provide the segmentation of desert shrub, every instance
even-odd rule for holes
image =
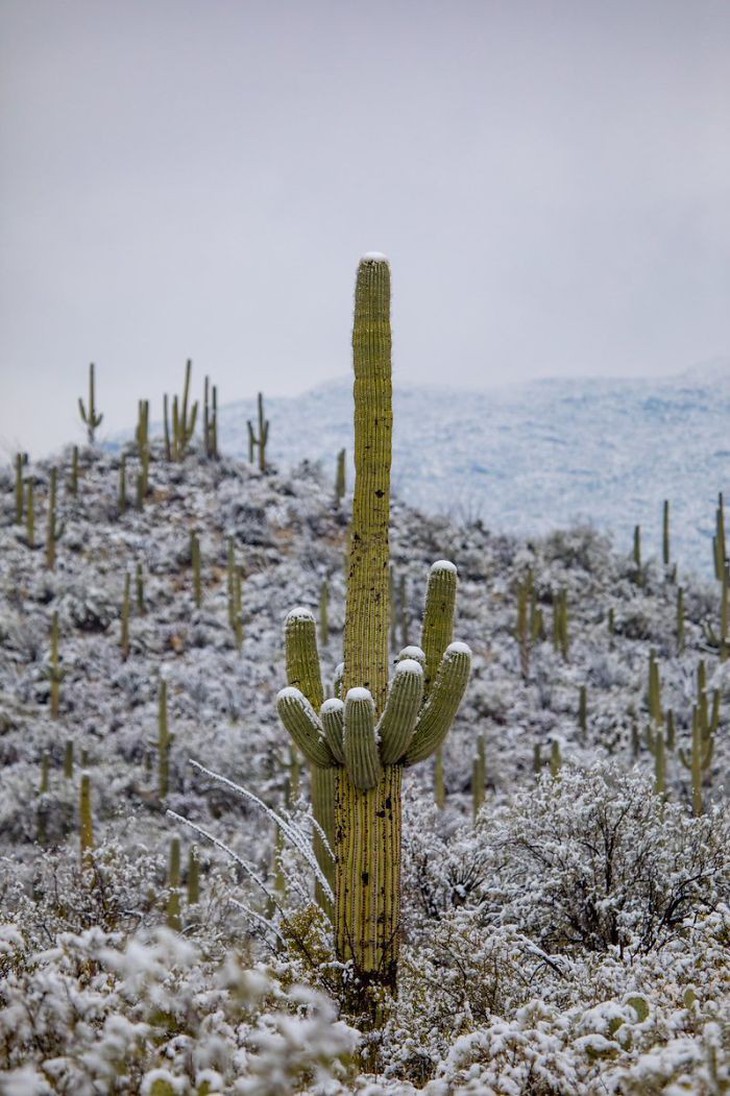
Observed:
[[[564,951],[578,947],[592,950],[645,951],[655,947],[681,928],[685,919],[713,909],[730,898],[730,827],[727,814],[718,808],[699,818],[690,817],[682,805],[665,802],[654,794],[651,780],[637,772],[629,773],[607,763],[595,767],[589,772],[564,769],[557,780],[545,775],[533,791],[520,794],[503,818],[484,818],[482,840],[503,851],[497,883],[503,898],[502,922],[516,925],[548,951]]]

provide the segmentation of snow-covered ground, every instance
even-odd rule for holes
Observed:
[[[474,652],[473,681],[445,748],[446,807],[434,807],[434,770],[427,762],[406,773],[401,993],[378,1046],[374,1075],[359,1075],[351,1054],[359,1035],[339,1017],[329,934],[311,907],[312,877],[294,850],[284,851],[286,893],[276,892],[271,817],[203,775],[189,757],[245,786],[278,811],[293,777],[290,744],[274,713],[277,690],[284,684],[282,621],[290,607],[308,605],[316,613],[324,580],[330,587],[329,634],[321,658],[328,683],[341,656],[347,500],[342,510],[333,506],[335,436],[322,438],[337,402],[322,392],[320,414],[292,404],[289,425],[268,406],[271,421],[270,459],[282,464],[284,438],[299,430],[311,461],[327,448],[320,478],[312,467],[265,475],[228,456],[218,462],[192,455],[178,465],[164,460],[158,445],[150,468],[150,492],[141,510],[118,506],[119,454],[84,450],[77,496],[68,489],[70,450],[57,458],[63,528],[53,571],[45,565],[50,462],[30,466],[25,475],[35,483],[36,548],[28,546],[25,521],[16,522],[13,469],[0,473],[0,1093],[718,1093],[730,1082],[730,824],[723,786],[729,763],[730,662],[722,661],[714,641],[720,626],[719,586],[713,579],[686,580],[683,566],[684,634],[677,631],[678,584],[672,570],[614,553],[605,537],[586,525],[527,539],[492,531],[488,513],[465,523],[394,504],[391,550],[397,589],[404,591],[399,643],[416,640],[429,564],[451,558],[460,571],[457,634]],[[690,760],[693,706],[719,704],[719,724],[702,775],[703,815],[693,819]],[[184,893],[190,850],[197,845],[201,900],[189,904],[182,895],[182,934],[164,931],[171,917],[167,862],[173,836],[180,836]],[[561,427],[546,422],[571,385],[536,386],[547,394],[531,429],[559,449],[558,438],[580,411],[564,407]],[[238,651],[227,608],[229,542],[243,571],[244,636]],[[82,764],[89,775],[96,851],[80,856],[79,794]],[[170,732],[169,789],[162,795],[158,736],[160,682],[167,681]],[[452,457],[461,461],[489,430],[418,446],[437,482],[438,453],[452,439]],[[59,716],[50,711],[50,621],[55,610],[61,627]],[[486,749],[486,804],[472,823],[473,766],[479,735]],[[666,796],[655,795],[656,734],[667,736],[672,711],[676,740],[667,744]],[[238,866],[193,830],[166,817],[166,806],[225,843],[249,868]],[[196,530],[202,547],[202,603],[196,606],[189,535]],[[647,702],[651,651],[661,678],[661,716],[652,719]],[[565,592],[568,607],[567,643],[554,643],[555,596]],[[584,413],[586,422],[622,417],[605,392]],[[530,584],[533,627],[518,637],[519,590]],[[672,430],[680,417],[681,398],[697,410],[699,388],[683,398],[679,382],[670,401]],[[122,648],[124,576],[131,574],[128,652]],[[295,814],[306,831],[307,774],[302,774]],[[424,432],[441,413],[446,398],[419,412]],[[637,490],[643,467],[627,460],[625,472]],[[138,458],[126,456],[131,500]],[[551,754],[564,765],[552,778],[543,766]],[[266,899],[247,870],[255,869],[272,894]],[[707,491],[708,523],[714,516],[712,483]],[[698,671],[702,661],[707,687],[698,695]],[[70,742],[74,771],[63,773]]]

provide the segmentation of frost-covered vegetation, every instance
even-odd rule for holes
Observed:
[[[71,450],[58,457],[54,568],[46,551],[52,465],[24,465],[21,509],[12,467],[0,473],[0,923],[0,1093],[22,1096],[46,1093],[388,1093],[720,1093],[730,1090],[730,815],[722,785],[730,760],[726,720],[730,683],[722,638],[721,584],[697,583],[667,566],[618,556],[596,531],[582,527],[526,543],[393,505],[394,649],[417,640],[428,567],[435,559],[453,559],[460,574],[458,633],[474,651],[473,678],[437,770],[431,762],[405,771],[400,990],[377,1031],[359,1031],[340,1005],[348,972],[337,961],[301,842],[313,840],[306,767],[296,762],[274,706],[284,679],[282,623],[292,605],[308,606],[319,617],[324,583],[329,594],[319,647],[327,681],[333,682],[341,650],[348,503],[336,504],[333,477],[307,465],[286,476],[198,451],[171,462],[154,442],[142,506],[120,504],[120,455],[82,449],[74,494]],[[295,827],[294,840],[283,840],[270,812],[188,762],[192,760],[246,789]],[[126,480],[133,485],[141,460],[132,443],[124,455]],[[82,772],[89,776],[91,813],[82,811]],[[28,482],[33,483],[34,536],[28,536]],[[238,626],[235,576],[240,568],[242,631]]]

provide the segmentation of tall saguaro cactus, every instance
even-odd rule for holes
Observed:
[[[427,649],[405,648],[400,654],[392,680],[388,685],[390,613],[389,537],[392,418],[390,300],[390,268],[384,256],[368,255],[361,261],[357,275],[353,337],[355,420],[355,480],[349,549],[343,671],[340,695],[322,703],[311,683],[320,677],[310,662],[317,657],[313,617],[304,628],[301,613],[290,614],[286,627],[288,686],[280,692],[277,704],[282,721],[317,773],[326,773],[334,794],[334,930],[338,958],[352,963],[355,975],[355,1004],[371,1014],[380,991],[395,992],[398,959],[400,908],[401,791],[403,768],[431,756],[444,740],[465,690],[470,668],[470,649],[451,640],[457,568],[442,560],[431,569],[422,641]]]

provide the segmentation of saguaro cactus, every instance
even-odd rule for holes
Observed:
[[[334,921],[336,951],[340,960],[352,962],[355,978],[352,1006],[375,1017],[378,991],[395,991],[399,943],[400,899],[401,791],[403,768],[431,756],[443,742],[464,693],[471,665],[468,646],[450,642],[453,613],[436,595],[444,586],[456,590],[456,570],[451,563],[438,563],[432,569],[423,633],[433,659],[416,647],[402,650],[390,687],[388,683],[390,614],[389,535],[392,422],[390,299],[390,268],[384,256],[368,255],[360,263],[356,284],[353,338],[355,418],[355,481],[348,565],[343,674],[340,697],[328,700],[319,708],[293,680],[295,662],[312,656],[314,644],[295,646],[303,630],[287,625],[287,658],[290,685],[279,693],[277,704],[281,719],[315,771],[332,775],[334,787],[335,908]],[[305,664],[300,676],[314,678],[319,672]],[[317,644],[313,617],[306,630]]]
[[[95,367],[92,362],[89,367],[89,393],[88,408],[84,404],[83,399],[79,397],[78,404],[81,418],[87,428],[88,441],[90,445],[94,445],[96,428],[100,425],[103,419],[103,414],[97,412],[95,398]]]

